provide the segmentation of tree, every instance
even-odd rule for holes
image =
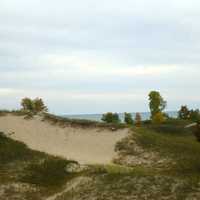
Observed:
[[[44,112],[48,111],[48,110],[43,101],[41,98],[37,98],[33,100],[34,108],[34,110],[36,113],[40,112]]]
[[[151,113],[151,118],[153,118],[156,114],[161,112],[162,114],[162,112],[166,107],[167,103],[160,94],[159,92],[155,91],[151,91],[149,94],[149,105]]]
[[[134,122],[132,117],[131,113],[126,113],[125,111],[124,115],[124,119],[125,123],[129,125],[133,125]]]
[[[142,121],[142,117],[141,117],[140,113],[136,113],[135,120],[135,125],[137,126],[141,126]]]
[[[28,111],[32,111],[30,112],[34,111],[34,105],[33,101],[29,98],[25,97],[27,98],[23,98],[21,101],[21,105],[23,110]]]
[[[193,110],[194,109],[190,110],[189,119],[195,122],[199,122],[200,120],[200,113],[199,109]]]
[[[36,114],[39,112],[44,112],[48,111],[48,110],[44,103],[42,99],[40,98],[31,99],[26,97],[27,98],[22,99],[21,103],[22,109],[22,110],[30,112]]]
[[[178,112],[178,116],[180,119],[184,119],[185,120],[190,118],[190,111],[187,106],[181,106],[180,110]]]
[[[156,124],[162,124],[166,119],[165,114],[161,112],[159,112],[155,114],[152,119],[152,122]]]
[[[120,119],[118,114],[116,113],[109,112],[105,114],[104,113],[101,120],[107,123],[120,123]]]

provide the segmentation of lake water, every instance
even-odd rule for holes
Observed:
[[[83,114],[79,115],[65,115],[63,116],[69,118],[74,119],[83,119],[97,121],[101,121],[102,115],[103,114]],[[142,120],[146,120],[150,119],[150,113],[148,112],[141,112],[140,115],[141,113]],[[178,114],[176,111],[168,111],[170,112],[165,112],[171,117],[176,118]],[[122,122],[124,119],[124,113],[119,113],[119,116]],[[133,117],[134,120],[136,113],[131,113]]]

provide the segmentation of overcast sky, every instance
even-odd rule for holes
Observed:
[[[40,97],[44,99],[49,108],[50,112],[61,114],[98,113],[109,111],[123,112],[144,111],[148,111],[148,94],[150,90],[158,90],[168,102],[167,110],[177,110],[181,104],[186,104],[193,108],[200,108],[200,0],[94,0],[14,0],[0,0],[0,108],[14,109],[19,107],[20,99],[26,96],[31,97]]]

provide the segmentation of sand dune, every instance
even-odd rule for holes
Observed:
[[[30,148],[41,151],[51,154],[60,156],[64,157],[68,159],[73,159],[83,164],[107,164],[112,162],[112,160],[115,156],[114,147],[116,142],[120,140],[128,134],[128,129],[121,129],[116,131],[112,131],[108,129],[104,128],[84,128],[70,127],[70,126],[63,128],[56,125],[51,125],[50,123],[42,121],[40,117],[36,117],[30,120],[26,120],[20,116],[7,115],[0,117],[0,130],[8,135],[12,138],[23,142],[27,144]]]

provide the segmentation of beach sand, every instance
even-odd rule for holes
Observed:
[[[89,128],[74,127],[68,126],[63,128],[57,125],[53,125],[46,121],[41,121],[42,117],[37,116],[32,119],[27,120],[22,116],[7,115],[0,117],[0,131],[12,138],[23,142],[33,149],[48,153],[54,155],[60,156],[68,159],[72,159],[77,161],[81,164],[109,164],[116,155],[114,149],[116,142],[127,136],[129,130],[127,128],[114,131],[109,129],[100,127],[96,128],[87,127]]]

